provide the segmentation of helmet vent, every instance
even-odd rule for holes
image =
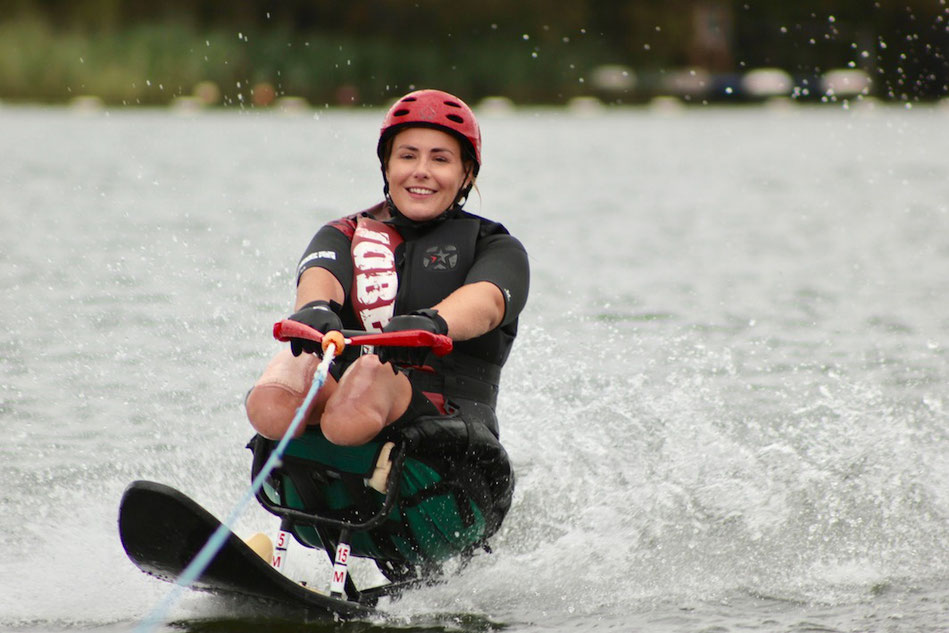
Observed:
[[[463,107],[459,103],[452,101],[444,101],[443,103],[448,106],[461,109],[459,108]]]
[[[402,99],[401,102],[413,102],[417,100],[417,98],[415,97],[409,96]]]
[[[397,117],[405,116],[410,113],[410,110],[406,109],[400,109],[392,113],[392,116]]]
[[[446,118],[454,122],[459,124],[463,124],[464,123],[464,119],[462,117],[455,114],[448,114],[447,113]]]

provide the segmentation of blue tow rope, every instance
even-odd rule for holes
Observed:
[[[254,498],[273,469],[279,465],[281,457],[289,442],[302,422],[305,414],[319,390],[325,382],[336,351],[336,345],[331,343],[324,352],[324,356],[317,368],[310,389],[287,430],[252,483],[244,496],[175,581],[175,586],[169,593],[139,624],[135,629],[136,633],[147,633],[154,630],[156,626],[163,622],[168,612],[177,603],[184,591],[206,570],[225,542],[235,522]]]

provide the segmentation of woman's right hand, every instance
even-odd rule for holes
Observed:
[[[329,302],[322,300],[308,302],[292,315],[288,319],[304,324],[323,334],[333,330],[342,330],[343,326],[341,321]],[[322,356],[322,347],[320,343],[306,339],[290,339],[292,356],[298,356],[302,353],[313,353]]]

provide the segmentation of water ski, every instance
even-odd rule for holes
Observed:
[[[142,571],[165,581],[174,582],[196,554],[220,525],[217,519],[193,500],[171,487],[156,482],[136,481],[129,485],[121,499],[118,522],[121,540],[127,555]],[[368,590],[360,593],[357,599],[336,598],[307,588],[285,576],[264,560],[235,534],[229,533],[224,545],[208,567],[193,584],[193,588],[219,594],[250,597],[264,602],[321,614],[354,617],[369,614],[382,591]]]

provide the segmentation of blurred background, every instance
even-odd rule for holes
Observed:
[[[940,100],[949,95],[949,10],[946,0],[816,0],[809,2],[778,2],[770,0],[567,0],[453,0],[248,0],[236,3],[211,0],[4,0],[0,20],[0,100],[11,102],[78,102],[114,105],[150,105],[267,107],[274,105],[348,106],[380,105],[413,88],[438,86],[477,102],[488,98],[519,104],[566,104],[579,99],[619,105],[668,98],[697,103],[750,101],[777,98],[832,102],[853,98],[911,102]]]

